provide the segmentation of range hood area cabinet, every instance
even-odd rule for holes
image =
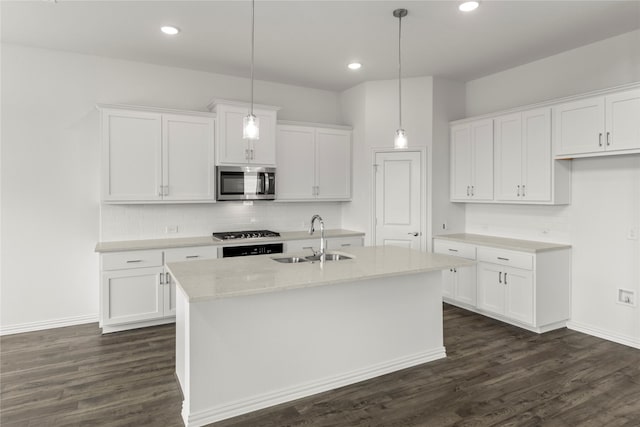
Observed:
[[[102,166],[102,198],[105,203],[204,202],[215,202],[214,136],[215,124],[214,116],[210,113],[186,112],[173,110],[99,105],[101,114]]]
[[[216,159],[217,165],[244,165],[267,166],[276,167],[276,128],[278,107],[259,105],[254,105],[254,114],[259,120],[259,140],[251,141],[243,139],[243,119],[250,113],[250,104],[230,101],[214,100],[209,108],[216,113],[217,121],[216,150]]]
[[[320,127],[291,124],[279,124],[277,131],[277,161],[278,167],[276,177],[276,201],[348,201],[351,197],[351,139],[352,133],[350,128],[337,126],[329,127]]]
[[[556,158],[592,157],[603,155],[634,153],[640,153],[640,88],[605,95],[587,98],[561,104],[554,107]]]

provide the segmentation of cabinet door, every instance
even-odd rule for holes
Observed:
[[[259,119],[259,124],[260,140],[249,142],[249,148],[253,150],[250,162],[257,165],[274,166],[276,165],[276,124],[277,120],[275,111],[255,110],[254,113]]]
[[[214,118],[192,116],[172,115],[163,115],[163,170],[164,200],[215,200],[214,178],[215,174],[214,151]]]
[[[217,164],[246,164],[248,160],[247,152],[249,148],[248,141],[242,138],[243,130],[243,119],[249,112],[248,108],[239,107],[233,106],[221,105],[216,108],[217,114],[217,121],[216,156],[216,160]],[[259,132],[262,134],[262,127]]]
[[[311,128],[298,126],[279,126],[276,146],[278,167],[276,177],[276,199],[281,200],[297,200],[314,198],[315,174],[315,130]]]
[[[451,132],[451,200],[466,200],[470,198],[470,194],[472,166],[471,129],[470,125],[464,124],[465,125],[452,126]]]
[[[102,325],[113,325],[144,321],[161,318],[164,316],[164,285],[161,285],[161,280],[164,281],[164,267],[159,267],[142,268],[110,271],[103,273],[101,284],[102,290],[101,315]]]
[[[535,110],[527,111],[522,113],[523,147],[522,176],[521,199],[529,201],[551,201],[552,156],[551,147],[551,111],[549,107]]]
[[[472,139],[472,150],[473,154],[472,159],[472,179],[471,198],[474,200],[493,200],[494,169],[493,136],[493,120],[489,119],[472,123],[471,127]]]
[[[443,269],[442,274],[443,289],[442,291],[443,297],[453,300],[455,297],[455,286],[456,274],[453,268],[450,269],[444,270]]]
[[[495,119],[495,170],[496,200],[520,200],[523,182],[522,177],[523,142],[522,141],[522,113],[517,113],[499,117]]]
[[[637,89],[612,95],[606,96],[606,150],[615,150],[640,149],[640,89]]]
[[[345,200],[351,199],[351,132],[334,129],[316,129],[316,199]]]
[[[533,275],[532,271],[525,270],[507,267],[502,267],[503,274],[502,278],[506,292],[505,315],[515,320],[530,324],[533,324]]]
[[[590,153],[604,150],[604,123],[605,119],[604,102],[604,97],[596,97],[562,104],[554,107],[554,134],[555,154],[560,155]]]
[[[477,287],[476,282],[476,266],[471,266],[467,267],[463,267],[454,269],[456,278],[455,291],[455,299],[460,302],[468,305],[475,306],[477,301],[476,294]]]
[[[123,110],[103,110],[102,117],[102,138],[103,200],[108,201],[144,201],[161,200],[161,118],[161,114]]]
[[[170,274],[166,274],[166,281],[163,287],[163,294],[164,298],[163,311],[164,317],[170,317],[176,315],[176,285],[173,280]]]
[[[502,276],[502,266],[486,263],[477,263],[477,305],[480,309],[497,314],[504,314],[505,300],[505,291]]]

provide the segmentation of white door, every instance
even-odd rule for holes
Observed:
[[[161,114],[135,111],[115,110],[104,110],[102,118],[103,146],[103,200],[120,201],[133,200],[137,201],[150,200],[161,200]]]
[[[606,141],[606,150],[613,150],[636,149],[640,148],[640,89],[639,89],[606,96],[606,124],[607,128]]]
[[[495,141],[496,145],[495,150],[495,164],[496,200],[519,200],[521,195],[522,179],[522,113],[516,113],[499,117],[495,119]]]
[[[276,146],[278,170],[276,176],[276,197],[280,200],[302,200],[314,198],[315,176],[315,132],[313,128],[294,126],[279,126],[278,129]]]
[[[351,197],[351,132],[337,129],[316,129],[316,195],[318,199],[333,199],[331,200],[348,199]]]
[[[466,124],[465,125],[453,126],[451,129],[451,190],[450,196],[452,200],[464,200],[469,199],[470,195],[472,164],[472,153],[470,125]]]
[[[556,155],[588,153],[604,150],[604,128],[605,114],[604,97],[596,97],[559,105],[553,108],[554,114],[555,143]]]
[[[375,157],[375,207],[376,211],[375,230],[375,245],[394,245],[417,249],[421,249],[421,212],[422,198],[421,171],[421,152],[401,151],[403,152],[385,152],[377,153]]]
[[[215,174],[214,155],[214,123],[213,118],[176,115],[163,115],[163,172],[164,200],[214,200],[215,196],[214,178]]]
[[[472,174],[473,180],[471,184],[471,198],[474,200],[493,200],[494,188],[494,177],[493,130],[493,119],[488,119],[472,123],[471,127],[472,143]]]
[[[551,201],[552,154],[551,147],[551,113],[550,108],[543,108],[522,113],[523,147],[523,160],[522,165],[523,186],[521,192],[522,199],[532,201]]]

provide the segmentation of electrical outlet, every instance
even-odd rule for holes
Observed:
[[[632,240],[637,240],[638,238],[638,228],[636,227],[630,227],[627,234],[627,239]]]
[[[169,234],[178,233],[178,225],[170,225],[165,227],[165,233]]]
[[[618,288],[618,295],[617,302],[621,304],[627,305],[634,306],[636,305],[635,292],[631,290]]]
[[[542,230],[542,234],[546,235],[550,234],[550,229],[546,228],[545,228],[543,229]]]

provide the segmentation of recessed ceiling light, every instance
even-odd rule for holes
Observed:
[[[479,2],[475,1],[467,1],[459,5],[459,10],[465,12],[469,12],[474,10],[478,8],[479,4]]]
[[[177,35],[180,31],[177,27],[169,26],[163,26],[162,28],[161,26],[161,30],[164,34],[171,35]]]
[[[358,62],[353,62],[348,64],[348,68],[352,70],[357,70],[361,68],[362,66],[362,64]]]

